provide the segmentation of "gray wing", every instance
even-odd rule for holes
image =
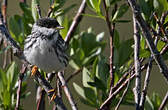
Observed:
[[[61,36],[62,35],[58,34],[58,38],[57,39],[53,45],[53,47],[58,58],[60,62],[64,64],[64,66],[67,66],[68,62],[68,57],[66,53],[67,47],[66,43],[65,42]]]

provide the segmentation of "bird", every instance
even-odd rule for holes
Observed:
[[[67,44],[66,43],[62,37],[59,32],[59,31],[64,28],[61,26],[60,25],[56,19],[47,17],[46,17],[38,19],[34,24],[33,23],[31,34],[26,37],[24,44],[24,51],[23,51],[25,59],[32,65],[34,65],[34,71],[32,68],[32,74],[39,68],[42,70],[47,73],[55,71],[56,72],[64,70],[68,63],[68,56],[66,53],[67,48]]]

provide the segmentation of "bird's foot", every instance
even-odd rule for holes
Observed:
[[[38,69],[38,67],[37,66],[33,66],[31,72],[32,72],[31,76],[33,76],[37,73]]]
[[[57,94],[56,89],[52,89],[47,92],[49,93],[54,92],[50,100],[51,101],[52,101],[56,98]]]

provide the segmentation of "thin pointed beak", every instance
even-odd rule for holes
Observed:
[[[62,26],[58,26],[54,29],[59,30],[64,29],[64,27]]]

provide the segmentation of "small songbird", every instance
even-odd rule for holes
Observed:
[[[67,46],[65,42],[59,33],[59,30],[64,28],[60,26],[56,19],[50,18],[41,18],[33,25],[32,30],[30,35],[28,35],[25,41],[24,48],[24,55],[26,59],[30,64],[35,65],[39,68],[46,72],[51,72],[55,71],[57,72],[62,70],[67,66],[68,62],[68,57],[66,53]]]

